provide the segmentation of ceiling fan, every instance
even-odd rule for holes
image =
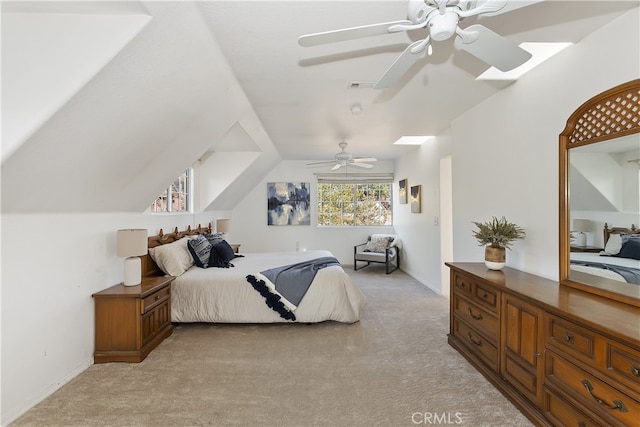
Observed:
[[[388,88],[394,85],[425,52],[431,56],[433,41],[444,41],[456,35],[455,46],[466,51],[502,71],[508,71],[521,65],[531,58],[531,54],[514,43],[480,24],[474,24],[462,29],[458,24],[465,18],[478,15],[491,16],[508,12],[543,0],[408,0],[408,20],[394,21],[299,36],[298,43],[302,46],[306,47],[411,30],[422,29],[426,30],[426,37],[409,45],[373,86],[374,89]]]
[[[366,157],[355,157],[351,154],[345,151],[346,147],[348,146],[347,142],[342,141],[338,144],[341,149],[341,151],[334,156],[334,160],[325,161],[319,162],[308,163],[307,166],[314,166],[319,165],[330,164],[335,163],[331,170],[336,170],[342,167],[351,166],[355,166],[363,168],[371,168],[375,165],[373,165],[368,162],[375,162],[378,160],[372,157],[364,158]]]

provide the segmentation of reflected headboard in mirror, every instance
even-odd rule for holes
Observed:
[[[586,245],[599,262],[605,264],[625,264],[624,269],[631,268],[631,274],[640,273],[640,259],[628,258],[629,248],[638,242],[631,242],[621,254],[602,254],[612,232],[617,235],[609,246],[621,239],[621,243],[638,238],[635,227],[640,221],[640,78],[617,86],[591,98],[579,107],[569,118],[559,138],[559,265],[561,285],[575,288],[640,307],[640,286],[627,281],[590,273],[579,267],[574,267],[587,251],[571,247],[572,224],[592,224]],[[604,241],[596,231],[600,227],[604,228]],[[613,229],[608,229],[607,223],[614,225]]]

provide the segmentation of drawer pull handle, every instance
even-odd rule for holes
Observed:
[[[469,314],[473,319],[478,320],[482,320],[483,318],[482,314],[474,315],[471,307],[468,308]]]
[[[587,427],[587,424],[583,421],[579,421],[578,423],[578,427]]]
[[[632,366],[631,369],[632,374],[638,377],[640,377],[640,366]]]
[[[573,335],[571,333],[567,332],[566,332],[564,336],[565,341],[568,343],[569,343],[573,344],[575,340]]]
[[[486,299],[489,295],[487,291],[485,290],[484,289],[482,297]]]
[[[471,342],[475,345],[477,346],[481,346],[482,345],[482,341],[481,340],[475,341],[473,338],[471,333],[469,331],[468,333],[468,337]]]
[[[156,295],[155,298],[156,301],[160,299],[160,295]]]
[[[618,400],[614,400],[612,405],[606,402],[602,399],[593,394],[593,387],[590,382],[586,379],[581,381],[585,388],[597,403],[609,409],[613,410],[617,409],[621,412],[624,413],[628,412],[628,410],[622,401]]]

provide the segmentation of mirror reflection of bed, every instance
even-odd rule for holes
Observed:
[[[570,258],[570,278],[588,283],[596,283],[603,288],[614,290],[618,292],[622,291],[633,296],[640,297],[640,232],[633,223],[630,228],[620,227],[611,227],[605,222],[603,232],[603,246],[601,251],[586,251],[577,246],[572,248]]]

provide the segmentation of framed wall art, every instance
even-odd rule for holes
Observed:
[[[310,184],[302,182],[275,182],[273,183],[267,183],[267,204],[268,210],[267,215],[268,225],[310,225]]]
[[[413,186],[410,188],[410,192],[411,210],[412,213],[421,213],[421,187],[422,186],[418,185],[417,186]]]
[[[407,179],[403,179],[399,181],[399,203],[402,204],[407,204],[407,188],[408,182],[407,184]]]

